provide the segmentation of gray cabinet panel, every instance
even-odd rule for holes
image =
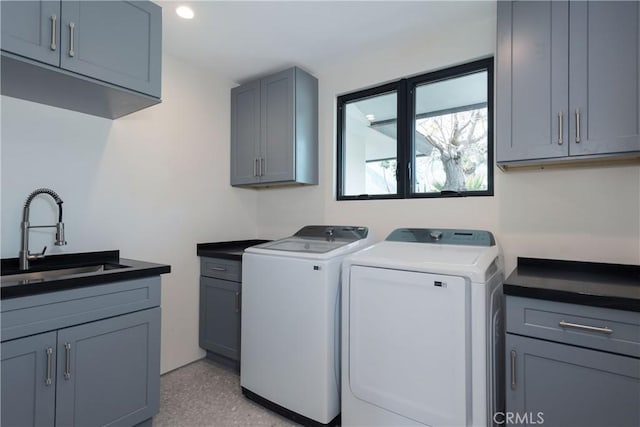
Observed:
[[[92,426],[96,425],[129,426],[142,422],[157,413],[159,406],[160,308],[155,308],[61,330],[58,332],[57,389],[57,401],[56,424],[65,425]]]
[[[258,163],[260,148],[260,80],[231,89],[231,174],[230,185],[238,185],[254,183],[259,181],[258,172]]]
[[[231,92],[231,185],[258,186],[285,184],[317,184],[318,180],[318,142],[317,78],[295,67],[234,88]]]
[[[217,258],[201,257],[201,275],[204,276],[226,280],[230,281],[241,282],[242,272],[242,265],[241,261]]]
[[[570,6],[571,12],[570,30],[571,80],[569,107],[573,118],[577,109],[580,113],[580,141],[576,134],[578,124],[575,120],[570,128],[571,155],[582,155],[636,151],[640,151],[640,33],[639,29],[640,17],[640,3],[635,1],[605,2],[572,2]]]
[[[154,96],[160,97],[161,42],[161,8],[151,2],[133,1],[63,1],[63,17],[61,25],[62,43],[61,68]],[[74,26],[72,40],[70,25]]]
[[[200,277],[200,327],[199,336],[200,346],[210,351],[224,356],[238,362],[240,358],[240,311],[241,304],[240,299],[241,283],[205,277]]]
[[[640,426],[640,359],[622,356],[561,344],[507,334],[506,349],[507,360],[512,360],[512,351],[515,356],[515,366],[512,376],[508,375],[506,399],[507,411],[522,414],[533,414],[533,421],[525,424],[541,424],[537,419],[537,414],[541,412],[545,425],[586,427],[593,426]]]
[[[568,31],[567,27],[569,6],[567,2],[498,2],[498,28],[497,97],[498,121],[497,162],[537,158],[559,157],[568,155],[567,131],[568,51]]]
[[[498,3],[497,111],[496,132],[497,161],[503,165],[594,160],[635,155],[640,152],[640,8],[639,2],[613,1],[560,1],[554,2],[514,1]]]
[[[295,179],[294,148],[294,88],[295,78],[294,69],[290,69],[265,78],[261,82],[261,135],[260,150],[264,159],[263,166],[262,180],[270,182],[291,181]]]
[[[3,1],[0,3],[2,16],[1,23],[1,40],[2,50],[56,66],[60,63],[60,39],[59,24],[61,16],[60,11],[60,1]]]
[[[43,426],[52,426],[55,418],[55,364],[56,332],[50,332],[11,341],[5,341],[0,346],[0,352],[2,356],[1,367],[1,425],[6,427]],[[48,348],[51,353],[51,369],[48,373],[47,355]],[[52,380],[50,384],[46,383],[47,373]]]

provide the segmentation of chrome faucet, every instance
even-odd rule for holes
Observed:
[[[23,217],[21,225],[21,249],[19,253],[19,270],[27,270],[29,267],[29,261],[36,259],[44,258],[47,247],[45,246],[42,252],[38,254],[31,254],[29,251],[29,229],[34,228],[56,228],[55,245],[62,246],[67,244],[64,238],[64,225],[62,221],[62,199],[52,190],[45,188],[40,188],[32,192],[28,197],[24,205],[23,213]],[[40,194],[47,194],[52,197],[58,206],[59,215],[57,224],[53,225],[47,225],[31,226],[29,223],[29,211],[30,205],[33,199]]]

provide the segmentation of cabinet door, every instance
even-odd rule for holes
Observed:
[[[58,335],[56,425],[73,426],[131,426],[148,419],[159,411],[160,337],[160,307],[59,330]]]
[[[254,81],[231,90],[231,162],[230,179],[231,185],[253,184],[259,182],[258,167],[260,140],[260,81]]]
[[[59,42],[60,34],[60,1],[1,1],[1,40],[2,50],[52,65],[58,66],[60,61],[60,46]]]
[[[506,345],[507,368],[506,405],[507,412],[530,416],[529,422],[521,424],[542,424],[538,418],[538,413],[543,419],[545,425],[586,427],[593,426],[640,426],[640,359],[623,356],[546,341],[507,334]]]
[[[533,1],[500,1],[497,5],[498,16],[497,99],[497,162],[562,157],[568,155],[568,111],[568,3],[564,1],[543,2]]]
[[[217,279],[201,277],[200,282],[200,330],[199,335],[200,347],[234,360],[238,361],[240,357],[240,283]]]
[[[50,426],[54,424],[55,408],[55,360],[56,332],[49,332],[24,338],[3,342],[0,346],[0,352],[2,356],[1,365],[1,425],[7,427],[17,426],[21,427],[30,426]]]
[[[161,8],[149,1],[62,1],[62,38],[61,67],[74,72],[156,97],[160,97],[161,61]]]
[[[294,98],[295,69],[289,69],[261,80],[261,114],[262,118],[261,141],[261,156],[263,160],[261,182],[266,183],[270,182],[291,181],[295,180]]]
[[[590,2],[571,2],[570,7],[570,54],[570,112],[573,123],[570,128],[570,155],[580,155],[640,151],[640,12],[640,3],[636,1],[626,1],[612,2],[594,1]],[[580,122],[575,121],[576,111],[580,112]]]

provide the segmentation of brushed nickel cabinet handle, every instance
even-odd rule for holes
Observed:
[[[56,36],[56,27],[57,17],[54,13],[50,18],[51,20],[51,43],[50,48],[53,52],[57,49]]]
[[[563,112],[559,112],[558,115],[558,145],[562,145],[563,143]]]
[[[69,23],[70,35],[70,41],[69,54],[70,58],[75,56],[74,43],[74,34],[75,24],[72,22]]]
[[[516,389],[516,362],[517,354],[515,350],[511,350],[511,389],[514,390]]]
[[[46,349],[46,355],[47,359],[46,366],[46,372],[45,385],[49,386],[50,385],[52,384],[53,353],[53,347],[52,349],[51,347]]]
[[[254,171],[253,176],[256,177],[258,176],[258,158],[255,158],[253,167]]]
[[[563,320],[559,322],[559,326],[563,328],[571,328],[588,331],[595,332],[603,333],[608,335],[613,333],[612,329],[605,326],[603,327],[597,327],[567,322]]]
[[[576,127],[576,136],[575,140],[576,144],[581,142],[581,137],[580,133],[581,123],[580,125],[581,117],[580,110],[576,109],[575,115]]]
[[[226,271],[226,268],[217,266],[213,266],[215,267],[211,267],[212,270],[219,271]]]
[[[265,160],[264,158],[260,158],[260,176],[264,176],[265,174]]]
[[[64,345],[65,351],[65,364],[64,379],[66,380],[70,380],[71,376],[71,344],[67,343]]]
[[[238,313],[240,312],[240,292],[236,292],[235,295],[235,312]]]

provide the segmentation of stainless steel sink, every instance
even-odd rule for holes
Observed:
[[[126,268],[126,266],[115,264],[99,264],[97,265],[83,266],[79,267],[59,269],[38,271],[21,273],[8,275],[4,275],[0,278],[0,282],[5,283],[11,283],[22,282],[27,283],[59,278],[88,273],[93,273],[122,268]]]

